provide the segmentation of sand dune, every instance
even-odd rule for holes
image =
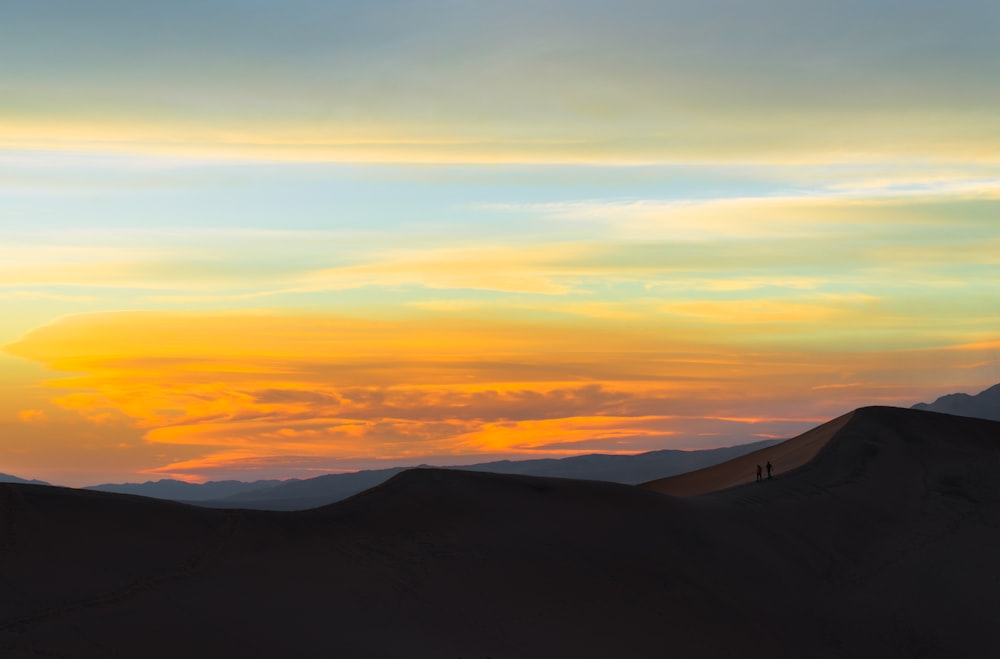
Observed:
[[[772,475],[786,474],[810,462],[816,455],[853,417],[853,412],[837,418],[790,440],[733,459],[721,464],[690,472],[644,483],[643,487],[674,496],[691,496],[724,489],[756,481],[756,465],[765,466],[769,461],[773,466]]]
[[[606,481],[631,484],[638,484],[652,477],[663,477],[719,463],[775,442],[767,441],[745,445],[692,451],[668,450],[655,451],[634,455],[610,455],[594,454],[558,459],[543,459],[516,461],[505,460],[465,466],[453,466],[447,468],[483,472]],[[342,500],[382,483],[406,469],[398,466],[390,469],[362,471],[342,474],[331,474],[248,492],[220,499],[199,502],[202,505],[223,508],[249,508],[265,510],[301,510],[318,507]]]
[[[442,470],[413,470],[339,504],[304,512],[210,510],[126,496],[25,485],[0,485],[0,585],[0,657],[338,656],[343,657],[561,658],[652,657],[975,657],[1000,655],[1000,634],[992,625],[1000,604],[1000,563],[994,556],[1000,537],[1000,423],[894,408],[864,408],[773,449],[779,478],[763,484],[746,482],[745,465],[716,466],[684,486],[689,497],[677,498],[646,488],[595,482]]]

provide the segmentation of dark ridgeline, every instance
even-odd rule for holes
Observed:
[[[211,481],[204,483],[190,483],[173,479],[162,479],[157,481],[149,481],[142,483],[109,483],[86,487],[86,489],[123,494],[128,494],[193,503],[234,496],[247,492],[260,490],[295,481],[273,480],[262,480],[247,482],[233,480]]]
[[[745,465],[728,463],[643,486],[432,469],[406,471],[380,486],[337,504],[305,512],[216,510],[124,495],[27,485],[0,485],[0,584],[0,657],[340,656],[345,657],[641,658],[999,656],[1000,634],[993,621],[1000,606],[1000,478],[1000,423],[896,408],[862,408],[800,437],[735,460],[772,461],[781,476],[761,487]],[[703,492],[685,499],[652,489]]]
[[[3,473],[0,473],[0,483],[17,483],[26,484],[49,485],[47,482],[33,479],[25,479]]]
[[[949,394],[938,398],[933,403],[916,403],[912,409],[917,409],[1000,421],[1000,383],[973,395],[962,393]]]
[[[194,484],[174,480],[140,483],[106,484],[86,488],[103,491],[154,497],[220,508],[242,508],[266,510],[303,510],[321,506],[345,499],[384,482],[408,468],[392,468],[325,475],[303,480],[242,482],[236,481],[222,481]],[[722,448],[697,450],[661,450],[632,455],[591,454],[558,459],[506,460],[447,468],[455,469],[590,480],[601,480],[631,484],[638,484],[651,479],[685,472],[716,464],[775,443],[776,439]]]

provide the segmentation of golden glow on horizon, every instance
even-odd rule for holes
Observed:
[[[645,131],[604,133],[601,125],[585,125],[562,131],[562,137],[538,137],[534,131],[520,135],[514,126],[486,125],[463,131],[443,122],[428,132],[427,126],[398,124],[370,125],[344,125],[334,135],[321,125],[303,124],[290,134],[286,122],[245,126],[241,131],[199,120],[169,121],[131,117],[106,123],[51,119],[47,120],[0,117],[0,149],[26,151],[116,153],[187,158],[286,163],[453,164],[578,164],[635,165],[663,163],[721,163],[800,166],[834,163],[864,163],[917,158],[944,163],[969,163],[998,164],[995,145],[982,141],[982,134],[996,132],[991,120],[978,132],[969,123],[956,133],[937,136],[933,155],[914,136],[927,128],[919,118],[907,129],[872,134],[863,124],[841,129],[852,134],[850,141],[839,131],[827,134],[813,126],[802,126],[799,133],[789,132],[787,118],[762,117],[757,126],[732,126],[728,140],[720,139],[712,122],[697,128],[703,139]],[[865,142],[865,150],[843,144]]]
[[[430,315],[378,320],[283,313],[131,313],[74,316],[33,332],[7,350],[71,375],[48,381],[48,404],[16,409],[19,424],[66,433],[68,423],[90,427],[89,434],[133,432],[121,446],[134,449],[136,441],[161,458],[137,469],[153,474],[200,478],[281,467],[307,470],[363,459],[432,461],[447,456],[563,456],[596,451],[630,453],[667,447],[695,448],[691,438],[700,436],[716,446],[731,437],[792,435],[843,411],[843,402],[810,398],[810,390],[840,387],[860,404],[905,402],[916,390],[881,381],[888,366],[908,359],[911,368],[936,369],[950,348],[893,354],[837,351],[804,355],[773,348],[749,351],[718,336],[675,340],[664,327],[578,326],[496,319],[479,322]],[[758,411],[779,403],[785,414],[762,419]],[[969,348],[970,360],[993,348],[986,344]],[[122,457],[134,461],[134,450],[122,451]],[[821,315],[810,322],[825,324],[830,318]]]

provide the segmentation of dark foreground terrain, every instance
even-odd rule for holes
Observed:
[[[710,657],[1000,657],[1000,423],[897,408],[863,408],[793,440],[706,470],[641,486],[441,470],[408,470],[381,486],[340,503],[306,512],[214,510],[137,497],[23,484],[0,486],[0,657],[366,657],[452,659]],[[772,460],[777,478],[757,485],[747,467]]]

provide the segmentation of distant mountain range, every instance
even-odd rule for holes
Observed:
[[[656,478],[704,468],[774,444],[780,440],[764,440],[759,442],[724,448],[689,451],[677,450],[662,450],[633,455],[594,454],[558,459],[543,459],[519,461],[508,460],[453,467],[447,469],[505,474],[603,481],[634,485]],[[325,475],[310,479],[286,482],[270,487],[244,492],[223,498],[199,501],[199,505],[223,508],[245,508],[263,510],[301,510],[318,507],[339,501],[381,484],[411,467],[396,467],[387,469]]]
[[[262,480],[247,482],[232,480],[212,481],[201,484],[190,483],[173,479],[162,479],[157,481],[149,481],[142,483],[103,484],[84,488],[94,490],[124,494],[130,494],[177,501],[198,502],[237,495],[244,492],[266,489],[280,484],[293,482],[298,479],[285,480]]]
[[[28,480],[16,477],[8,474],[0,473],[0,483],[18,483],[25,484],[48,485],[50,483],[38,480]]]
[[[1000,384],[996,384],[974,396],[964,393],[955,393],[942,396],[931,403],[918,403],[912,406],[913,409],[1000,421]]]
[[[219,508],[241,508],[271,510],[302,510],[340,501],[384,482],[411,467],[396,467],[384,469],[325,475],[305,480],[215,481],[199,484],[167,479],[142,483],[105,484],[84,488],[94,490],[172,500]],[[633,455],[594,454],[558,459],[542,459],[518,461],[506,460],[446,468],[458,470],[605,481],[627,484],[638,484],[654,479],[704,468],[774,444],[779,440],[765,440],[737,446],[700,450],[662,450]]]

